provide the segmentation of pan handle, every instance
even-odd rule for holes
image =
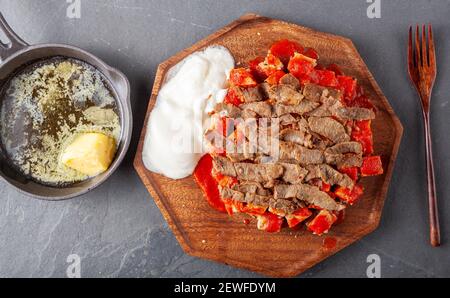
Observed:
[[[19,37],[11,28],[6,21],[1,12],[0,13],[0,29],[6,36],[9,40],[9,43],[5,44],[4,43],[0,41],[0,63],[6,59],[8,57],[19,50],[29,45]]]

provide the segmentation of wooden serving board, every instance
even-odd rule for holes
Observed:
[[[179,53],[159,65],[146,117],[134,163],[135,168],[169,224],[183,249],[188,254],[251,270],[274,277],[289,277],[297,275],[371,232],[378,226],[403,130],[402,125],[361,58],[351,40],[339,36],[318,32],[308,28],[256,15],[245,15],[229,25]],[[258,231],[253,219],[249,225],[244,224],[241,216],[230,217],[211,208],[203,197],[202,192],[192,177],[179,180],[173,180],[151,172],[144,167],[142,160],[142,152],[147,122],[166,73],[170,68],[188,55],[209,45],[222,45],[230,50],[239,66],[258,56],[264,56],[272,43],[283,38],[297,41],[306,47],[313,47],[319,54],[322,64],[337,63],[346,74],[356,77],[378,109],[377,118],[373,122],[375,152],[382,156],[385,175],[361,179],[365,190],[363,198],[355,205],[346,210],[346,218],[341,224],[334,226],[329,234],[319,237],[303,229],[296,231],[286,229],[274,234]],[[327,237],[337,241],[335,247],[327,247],[323,242]]]

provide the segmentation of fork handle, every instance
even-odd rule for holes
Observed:
[[[440,245],[440,233],[437,202],[435,182],[434,168],[432,152],[432,146],[430,125],[430,121],[429,112],[424,111],[423,114],[424,120],[426,159],[427,176],[428,192],[429,216],[430,226],[430,242],[432,246],[436,247]]]

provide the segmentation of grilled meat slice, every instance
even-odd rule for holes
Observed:
[[[307,100],[303,100],[297,105],[287,105],[279,103],[276,103],[275,106],[274,111],[276,116],[280,117],[287,114],[293,114],[304,115],[304,114],[312,111],[317,108],[320,104],[320,103]]]
[[[332,147],[328,147],[325,151],[326,154],[342,154],[353,153],[358,154],[362,153],[362,145],[358,142],[350,141],[348,142],[343,142],[336,144]]]
[[[335,109],[334,114],[337,117],[344,120],[370,120],[375,118],[375,113],[370,109],[358,107],[343,107]]]
[[[264,82],[261,86],[268,98],[273,100],[279,103],[282,103],[288,105],[297,105],[303,100],[304,96],[294,88],[289,85],[281,85],[283,84],[272,86]]]
[[[256,118],[254,117],[247,117],[249,116],[244,114],[244,113],[248,111],[251,111],[255,113],[259,116],[261,117],[270,118],[272,114],[272,106],[265,102],[261,101],[257,102],[246,103],[239,106],[241,107],[239,108],[243,109],[243,116],[244,119],[249,118]]]
[[[311,134],[308,133],[304,131],[287,128],[288,129],[283,129],[280,133],[280,139],[285,141],[288,142],[292,142],[303,146],[308,148],[312,148],[313,147],[312,138]]]
[[[237,201],[244,202],[245,200],[245,194],[241,192],[225,187],[219,186],[219,194],[222,199],[231,199]]]
[[[279,117],[280,125],[288,125],[293,124],[299,121],[292,115],[290,114],[286,114]]]
[[[354,181],[348,176],[345,174],[343,174],[336,170],[332,167],[326,164],[322,164],[318,166],[320,174],[322,180],[328,184],[333,185],[338,185],[347,188],[352,189],[354,185]]]
[[[291,74],[289,73],[280,78],[279,84],[287,85],[291,87],[296,90],[300,89],[300,83],[298,79],[294,76]]]
[[[299,164],[303,165],[316,164],[320,164],[324,162],[324,156],[322,151],[314,149],[309,149],[300,145],[288,142],[280,142],[280,148],[279,152],[281,160],[296,160]]]
[[[290,199],[277,199],[271,198],[269,202],[269,207],[277,211],[278,212],[282,212],[286,214],[291,214],[300,208],[298,203],[296,200]]]
[[[344,168],[356,166],[359,167],[362,165],[362,145],[358,142],[343,142],[335,145],[331,147],[326,148],[325,152],[324,152],[326,163],[337,166],[337,168]]]
[[[334,165],[339,169],[353,167],[361,167],[362,165],[363,159],[362,154],[344,154],[332,155],[325,153],[326,162],[329,164]]]
[[[235,185],[231,188],[234,190],[245,193],[253,193],[259,195],[265,196],[269,196],[270,195],[270,191],[264,188],[260,183],[252,181],[244,181]]]
[[[261,182],[262,183],[270,182],[280,177],[283,173],[283,166],[276,164],[262,164],[240,163],[236,163],[235,166],[237,177],[240,180]]]
[[[251,181],[263,183],[271,182],[276,179],[282,176],[283,172],[283,166],[276,164],[264,164],[242,163],[234,163],[228,159],[220,156],[213,157],[213,165],[214,169],[224,175],[228,176],[237,177],[241,181]]]
[[[308,172],[306,169],[296,164],[284,163],[280,163],[283,167],[284,168],[284,172],[282,178],[283,181],[287,183],[294,184],[301,184]]]
[[[345,209],[344,205],[338,203],[326,193],[319,190],[319,188],[317,187],[305,184],[293,185],[280,184],[275,186],[274,191],[274,197],[276,200],[281,199],[296,198],[300,200],[304,201],[311,205],[331,211],[339,211]]]
[[[303,90],[303,94],[305,98],[312,101],[317,102],[323,101],[324,98],[330,98],[337,99],[341,98],[341,93],[339,90],[325,87],[314,84],[309,83],[304,86]]]
[[[330,140],[334,143],[338,143],[348,141],[350,140],[350,136],[346,132],[345,128],[342,124],[335,120],[331,118],[327,117],[309,117],[308,122],[310,129],[314,132],[320,135],[325,137]]]
[[[242,102],[247,103],[256,102],[265,100],[265,94],[262,90],[260,86],[244,88],[235,86],[231,87],[231,88],[235,93],[242,101]]]
[[[237,173],[233,162],[228,159],[228,158],[220,156],[216,156],[214,157],[213,158],[213,169],[223,175],[227,176],[236,177]]]
[[[215,109],[214,107],[215,112],[219,113],[219,115],[228,117],[234,119],[240,118],[242,113],[241,109],[236,106],[232,104],[228,104],[221,102],[223,103],[220,103],[216,104]]]

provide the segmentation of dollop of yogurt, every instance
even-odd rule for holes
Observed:
[[[203,144],[203,134],[210,120],[208,113],[212,111],[216,103],[223,101],[226,94],[227,80],[230,72],[234,65],[234,60],[231,54],[226,48],[219,46],[213,46],[190,55],[169,70],[164,83],[157,97],[156,102],[148,121],[143,151],[143,162],[147,169],[173,179],[179,179],[184,178],[192,174],[198,162],[205,152]]]

